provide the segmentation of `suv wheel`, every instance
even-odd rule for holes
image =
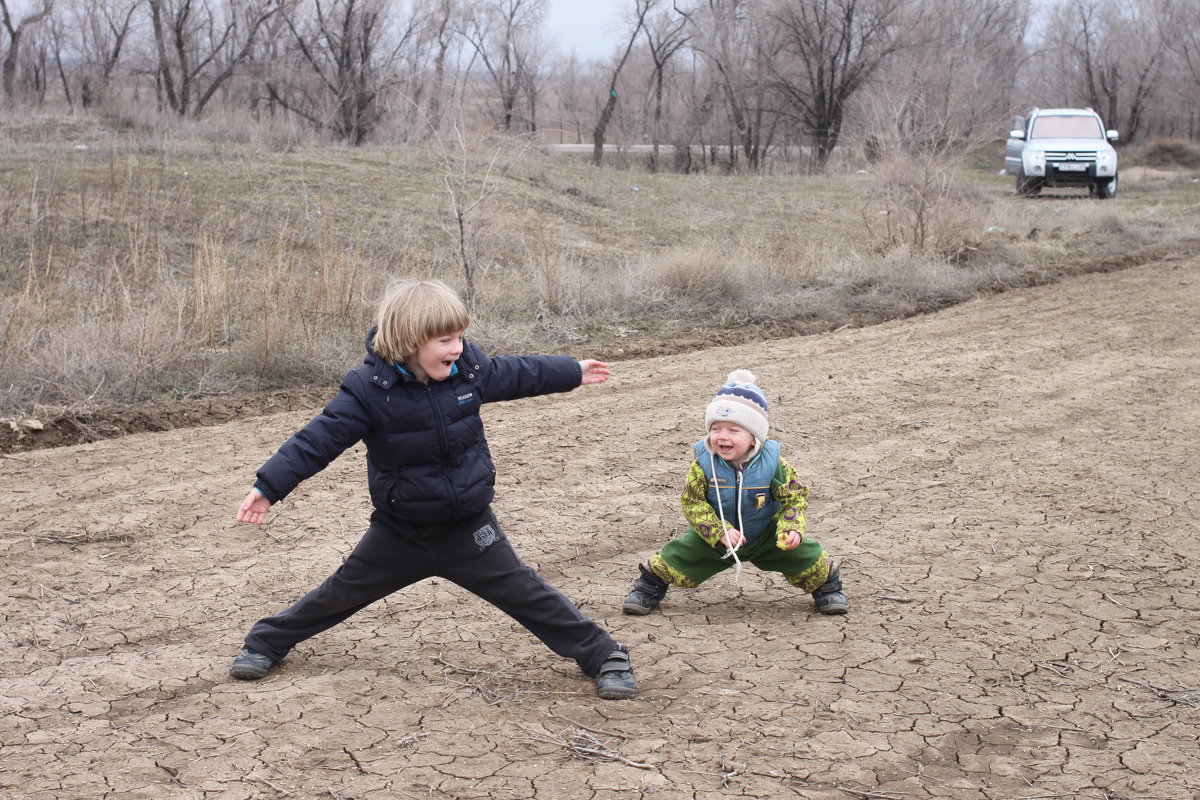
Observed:
[[[1023,167],[1019,167],[1016,176],[1015,182],[1016,194],[1023,196],[1029,196],[1036,195],[1040,192],[1041,186],[1039,182],[1036,178],[1029,178],[1024,174]]]
[[[1116,175],[1111,178],[1098,180],[1095,185],[1095,196],[1100,199],[1111,199],[1116,196],[1118,187],[1118,179]]]

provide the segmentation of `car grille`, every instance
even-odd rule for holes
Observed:
[[[1045,156],[1047,161],[1061,161],[1089,163],[1095,163],[1097,159],[1096,151],[1046,151]]]

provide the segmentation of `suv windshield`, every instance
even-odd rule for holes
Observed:
[[[1090,116],[1073,115],[1067,116],[1038,116],[1034,120],[1030,138],[1083,138],[1104,139],[1104,133],[1097,119]]]

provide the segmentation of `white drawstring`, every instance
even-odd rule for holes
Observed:
[[[718,511],[723,530],[727,537],[728,533],[720,491],[720,484],[717,476],[714,453],[710,450],[710,467],[714,483],[718,506]],[[740,471],[735,469],[736,483],[736,506],[738,526],[738,531],[742,538],[741,544],[745,542],[744,526],[742,518],[742,505],[741,501],[742,489],[741,485],[742,475]],[[740,573],[743,565],[734,547],[727,544],[727,550],[722,559],[732,556],[735,562],[735,584],[740,585]]]

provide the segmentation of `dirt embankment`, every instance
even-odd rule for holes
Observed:
[[[632,648],[641,692],[632,702],[600,702],[586,680],[506,618],[442,580],[411,587],[300,646],[265,681],[239,684],[228,677],[228,663],[251,622],[290,603],[329,573],[357,540],[367,514],[361,449],[348,453],[274,510],[263,529],[230,522],[256,468],[314,409],[0,457],[0,529],[5,557],[0,658],[0,796],[8,798],[458,798],[801,797],[810,800],[981,800],[1185,798],[1200,794],[1199,544],[1200,347],[1198,261],[1150,264],[987,298],[923,317],[867,328],[620,363],[607,385],[487,409],[489,436],[500,470],[498,517],[524,557]],[[811,488],[810,531],[842,562],[853,611],[844,619],[823,618],[782,581],[747,568],[738,584],[728,572],[692,591],[673,590],[655,616],[625,618],[618,609],[637,565],[680,528],[676,497],[705,404],[729,370],[752,368],[770,397],[774,433]]]

